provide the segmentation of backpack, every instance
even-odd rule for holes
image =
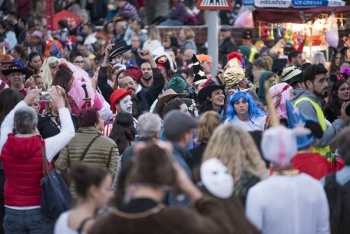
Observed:
[[[350,229],[350,180],[345,185],[341,186],[336,180],[335,173],[326,176],[324,189],[326,193],[329,204],[330,212],[330,225],[332,234],[348,234]]]

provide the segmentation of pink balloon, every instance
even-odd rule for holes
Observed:
[[[332,30],[327,31],[326,34],[326,40],[330,47],[337,48],[339,41],[339,35],[337,30],[332,29]]]
[[[249,28],[254,27],[252,12],[248,11],[245,11],[241,13],[235,21],[234,26],[243,27]]]

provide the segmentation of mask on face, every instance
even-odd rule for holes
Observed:
[[[120,105],[121,110],[124,112],[132,113],[132,104],[133,104],[131,100],[131,96],[129,95],[126,96],[122,99],[121,99],[119,103]]]
[[[216,158],[212,158],[207,160],[201,165],[200,172],[201,182],[210,193],[215,196],[222,199],[226,199],[232,196],[234,188],[234,181],[232,175],[228,171],[224,164],[220,160]]]

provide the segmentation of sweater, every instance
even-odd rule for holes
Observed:
[[[75,136],[67,146],[62,149],[57,160],[56,159],[55,165],[56,169],[61,173],[63,178],[66,182],[70,189],[74,198],[76,195],[74,185],[71,184],[68,179],[68,170],[71,164],[76,161],[80,161],[81,156],[88,145],[97,134],[102,134],[94,127],[82,127],[84,128],[79,128]],[[111,139],[102,135],[96,139],[86,154],[82,162],[84,163],[102,166],[107,169],[111,176],[114,178],[117,168],[119,157],[119,152],[116,143]]]
[[[170,208],[159,204],[141,212],[126,211],[122,211],[115,209],[99,218],[90,230],[89,233],[97,234],[112,233],[127,233],[131,234],[136,233],[152,234],[159,233],[175,234],[184,233],[218,234],[223,233],[232,233],[233,229],[228,218],[218,204],[208,197],[203,197],[194,204],[194,209],[186,208]]]

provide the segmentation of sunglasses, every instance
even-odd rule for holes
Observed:
[[[56,63],[49,64],[49,67],[52,68],[56,68],[58,66],[58,62]]]

